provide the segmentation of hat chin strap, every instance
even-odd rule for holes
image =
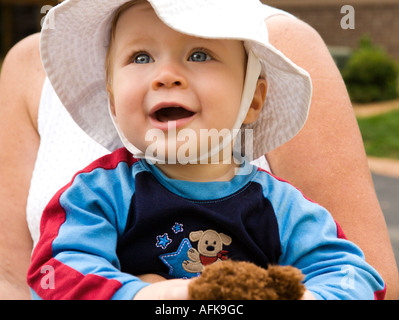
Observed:
[[[184,159],[190,163],[200,163],[201,160],[207,159],[219,153],[235,139],[245,119],[253,99],[257,84],[261,71],[261,64],[259,60],[251,50],[249,50],[248,55],[246,73],[246,77],[244,83],[243,92],[238,117],[232,129],[228,135],[224,136],[222,140],[223,142],[209,151],[204,152],[199,155],[195,155]],[[108,107],[111,118],[121,140],[126,149],[133,154],[134,158],[144,158],[155,163],[164,163],[165,159],[159,159],[156,157],[150,157],[136,147],[127,139],[118,125],[115,116],[111,113],[110,101],[108,98]]]

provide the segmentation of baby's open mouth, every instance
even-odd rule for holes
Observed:
[[[164,122],[175,121],[193,116],[195,113],[184,108],[179,106],[171,106],[173,107],[168,107],[162,108],[156,111],[149,116],[155,119],[160,122]]]

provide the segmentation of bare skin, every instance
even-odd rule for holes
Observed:
[[[274,16],[267,21],[271,43],[312,75],[314,89],[313,100],[309,120],[304,129],[295,139],[274,151],[267,156],[274,173],[290,181],[311,198],[329,209],[344,230],[348,238],[358,244],[365,253],[367,261],[379,271],[387,285],[387,298],[396,299],[399,291],[398,274],[385,222],[375,194],[361,138],[346,90],[341,78],[323,42],[315,31],[303,22],[283,16]],[[30,261],[32,242],[26,222],[26,204],[29,187],[40,139],[37,130],[37,116],[41,91],[45,77],[40,61],[39,50],[39,35],[35,34],[25,39],[14,47],[7,56],[3,64],[0,81],[0,144],[2,166],[0,166],[0,198],[2,205],[0,216],[0,299],[31,299],[26,280],[26,274]],[[147,275],[146,280],[151,282],[161,279]]]
[[[26,204],[30,182],[40,140],[37,130],[37,115],[42,85],[45,78],[45,74],[40,62],[38,40],[38,34],[26,39],[14,47],[5,58],[2,68],[0,82],[0,141],[0,159],[3,164],[0,168],[0,197],[2,205],[0,216],[0,299],[29,299],[30,295],[26,283],[26,272],[30,262],[30,256],[32,248],[32,242],[26,220]]]

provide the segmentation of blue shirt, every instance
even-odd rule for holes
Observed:
[[[123,148],[94,162],[85,169],[75,175],[71,182],[57,193],[44,211],[41,224],[41,237],[34,251],[28,275],[28,282],[35,297],[46,299],[132,299],[139,290],[148,284],[133,276],[148,273],[156,273],[166,278],[189,278],[200,275],[204,266],[219,260],[228,259],[250,261],[265,268],[270,264],[292,265],[300,269],[305,275],[305,286],[319,299],[374,299],[384,293],[384,283],[376,271],[365,262],[363,254],[357,246],[342,237],[342,232],[329,213],[319,205],[309,200],[298,190],[289,184],[254,166],[247,164],[232,180],[224,182],[192,182],[169,179],[156,167],[143,160],[137,160]]]

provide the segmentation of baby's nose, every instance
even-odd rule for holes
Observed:
[[[166,66],[161,68],[159,72],[154,79],[152,84],[152,88],[155,90],[163,88],[185,88],[187,87],[187,81],[183,75],[179,72],[176,67],[170,66]]]

